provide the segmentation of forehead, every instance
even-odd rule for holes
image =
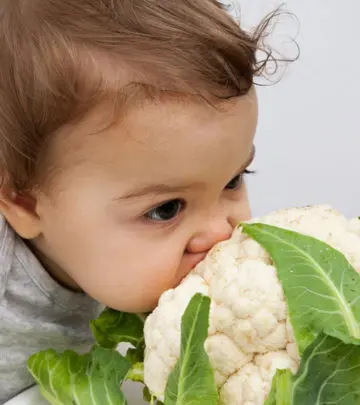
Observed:
[[[222,101],[214,105],[186,100],[170,100],[158,102],[147,102],[129,110],[119,121],[104,130],[99,130],[106,119],[106,111],[100,108],[84,121],[72,128],[68,128],[64,136],[59,135],[54,143],[53,154],[55,163],[61,167],[63,172],[73,176],[102,175],[116,182],[147,181],[158,178],[162,181],[166,181],[168,177],[172,179],[196,176],[201,176],[216,166],[223,165],[227,162],[234,162],[238,165],[250,156],[257,122],[257,104],[256,95],[253,90],[248,95],[229,101]]]

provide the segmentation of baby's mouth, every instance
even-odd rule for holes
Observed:
[[[181,276],[180,281],[190,272],[201,262],[204,260],[208,253],[207,250],[206,252],[196,253],[189,253],[185,252],[183,260],[184,261],[182,265],[182,270],[179,275]]]

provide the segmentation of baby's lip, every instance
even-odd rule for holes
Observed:
[[[204,253],[195,254],[196,257],[194,259],[194,263],[192,267],[193,268],[202,261],[204,260],[208,253],[209,252],[202,252]]]
[[[195,268],[200,262],[204,260],[208,253],[208,251],[204,251],[206,252],[196,253],[185,253],[185,260],[187,261],[186,266],[189,270],[189,271]]]
[[[188,273],[192,271],[200,262],[204,260],[208,253],[208,251],[204,252],[198,253],[185,253],[184,255],[182,267],[178,280],[177,285],[188,275]]]

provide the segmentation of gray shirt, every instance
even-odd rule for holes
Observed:
[[[0,405],[35,383],[25,367],[27,360],[32,353],[51,348],[60,351],[67,349],[75,350],[80,353],[89,349],[93,342],[89,326],[89,321],[97,317],[103,307],[84,294],[71,292],[58,284],[45,270],[23,241],[17,236],[0,215]]]

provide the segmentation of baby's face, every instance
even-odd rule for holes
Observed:
[[[61,280],[79,288],[107,306],[124,311],[147,311],[153,308],[162,292],[177,285],[186,274],[201,260],[215,243],[228,238],[239,221],[249,218],[250,212],[243,174],[253,158],[253,142],[257,121],[257,105],[255,91],[232,102],[221,102],[219,110],[203,104],[170,101],[146,104],[130,110],[121,122],[99,133],[96,129],[102,111],[74,128],[67,128],[67,136],[60,136],[55,140],[53,160],[62,170],[57,173],[53,195],[39,197],[37,207],[42,233],[34,242],[49,270]]]

